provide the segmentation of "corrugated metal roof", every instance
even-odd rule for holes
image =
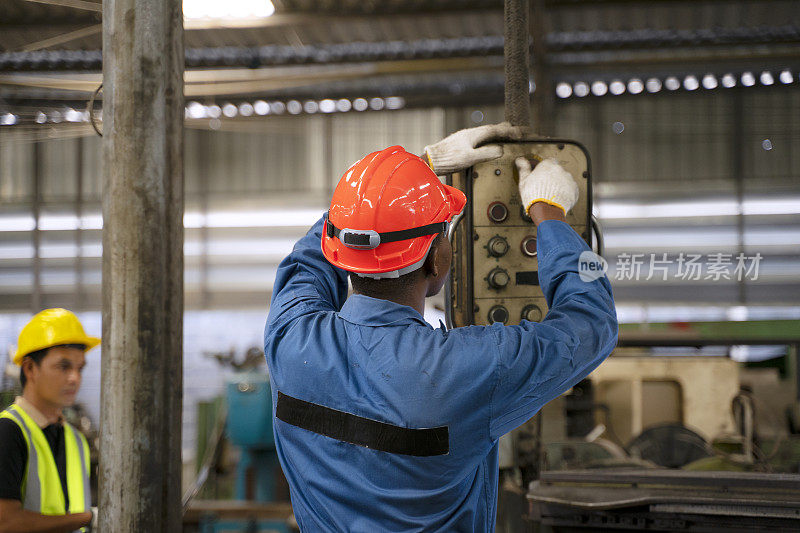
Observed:
[[[405,76],[403,86],[414,88],[407,80],[417,80],[419,87],[428,87],[430,77],[444,73],[453,77],[453,83],[473,84],[467,79],[482,75],[493,81],[502,65],[503,2],[499,0],[275,0],[276,13],[253,27],[192,29],[197,23],[186,23],[187,70],[212,69],[220,75],[206,82],[208,96],[276,93],[270,88],[288,72],[269,70],[292,65],[309,71],[282,83],[288,98],[300,93],[319,93],[338,80],[356,88],[396,86],[383,81],[387,76]],[[642,77],[670,70],[669,74],[705,74],[695,69],[741,72],[753,69],[800,68],[800,13],[794,0],[545,0],[545,29],[551,74],[558,82],[615,76]],[[100,73],[102,58],[100,0],[5,0],[0,3],[0,95],[9,105],[18,106],[27,88],[31,100],[72,98],[76,89],[88,96],[100,80],[72,83],[82,75],[73,71]],[[270,79],[273,84],[251,92],[239,85],[225,94],[219,86],[235,68],[253,73],[254,81]],[[322,65],[341,65],[341,76],[315,72]],[[204,84],[194,81],[191,96],[202,93]],[[52,5],[48,2],[76,4],[86,9]],[[45,82],[35,76],[48,71]],[[455,60],[475,60],[467,65]],[[36,73],[26,79],[24,72]],[[65,80],[60,86],[53,78]]]
[[[255,27],[237,28],[189,29],[186,34],[186,47],[254,46],[285,44],[294,46],[362,41],[367,42],[502,35],[502,0],[484,0],[276,0],[276,14]],[[613,0],[551,0],[546,3],[545,27],[554,32],[585,32],[722,29],[778,26],[800,23],[796,1],[790,0],[740,0],[736,1],[664,0],[655,1]],[[0,51],[18,51],[43,40],[71,33],[101,23],[101,14],[95,11],[48,4],[65,0],[4,0],[0,5]],[[58,44],[55,49],[88,50],[100,49],[101,35],[97,33]],[[99,0],[68,0],[87,5],[101,6]]]

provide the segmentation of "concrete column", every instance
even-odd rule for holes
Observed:
[[[103,244],[103,327],[99,494],[100,528],[104,533],[140,531],[172,533],[181,530],[181,445],[183,266],[183,82],[184,60],[181,0],[103,0],[104,137]]]
[[[529,28],[528,24],[529,8],[528,0],[505,0],[504,11],[505,103],[505,120],[513,125],[530,126],[529,57]]]

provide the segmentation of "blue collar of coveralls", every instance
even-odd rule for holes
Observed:
[[[373,298],[364,295],[352,294],[345,302],[339,314],[340,317],[349,322],[360,325],[375,326],[410,324],[416,322],[433,329],[419,312],[411,307],[386,300]]]

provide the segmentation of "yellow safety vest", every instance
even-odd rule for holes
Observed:
[[[64,422],[67,491],[69,498],[69,507],[67,511],[61,483],[52,451],[42,430],[19,405],[14,404],[0,414],[0,418],[12,419],[21,429],[27,445],[28,458],[21,489],[23,509],[46,515],[61,515],[85,512],[91,508],[91,499],[89,478],[90,458],[89,446],[84,436],[68,423]]]

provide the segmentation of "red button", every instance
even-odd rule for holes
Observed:
[[[537,253],[537,244],[536,237],[532,236],[528,236],[523,239],[521,245],[521,249],[523,254],[529,257],[534,257]]]
[[[500,223],[506,220],[508,216],[508,210],[505,204],[499,202],[494,202],[489,205],[487,211],[487,215],[490,220],[496,223]]]

